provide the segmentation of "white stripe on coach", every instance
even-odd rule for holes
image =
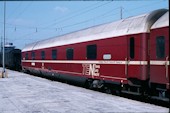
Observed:
[[[151,65],[166,65],[164,64],[169,65],[170,64],[169,61],[158,61],[154,60],[156,61],[152,60],[150,62]]]
[[[126,65],[124,64],[133,65],[146,65],[149,63],[146,61],[112,61],[114,60],[108,61],[103,61],[105,60],[97,61],[92,61],[78,60],[71,61],[67,60],[22,60],[22,62],[28,62],[33,63],[31,62],[40,63],[67,63],[82,64],[121,64]]]
[[[99,61],[92,61],[78,60],[71,61],[67,60],[69,61],[63,60],[22,60],[22,62],[29,62],[33,63],[31,62],[40,63],[67,63],[82,64],[86,64],[84,63],[91,64],[121,64],[136,65],[146,65],[149,63],[146,61],[112,61],[114,60],[108,61],[103,60]],[[170,65],[169,61],[157,61],[151,60],[150,63],[150,65],[163,65],[167,64],[165,65]]]
[[[130,65],[147,65],[149,63],[146,61],[131,61],[127,64]]]

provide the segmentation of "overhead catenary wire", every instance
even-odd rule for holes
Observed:
[[[105,5],[111,2],[106,2],[108,3],[101,4],[96,7],[88,9],[88,10],[82,12],[86,13],[84,12],[89,12],[93,10],[91,9],[95,9]],[[44,30],[42,29],[55,29],[53,28],[49,28],[47,27],[43,28],[45,27],[42,28],[36,27],[36,31],[37,33],[38,29]],[[79,16],[81,16],[77,14],[72,16],[70,17],[72,18],[76,16],[76,15]],[[35,27],[28,27],[31,29],[35,29]],[[27,34],[26,36],[29,36],[31,34]],[[57,29],[63,29],[61,28],[54,28]],[[20,25],[19,25],[21,27],[25,27]],[[13,24],[9,24],[7,25],[11,25]],[[33,34],[35,34],[34,31]],[[24,36],[25,36],[25,35],[24,35]]]
[[[16,25],[18,24],[6,23],[6,25],[13,26],[13,27],[10,28],[16,28],[17,27],[17,28],[20,27],[20,28],[25,28],[25,29],[35,29],[36,27],[37,29],[56,29],[56,27],[48,26],[48,27],[37,27],[37,26]],[[128,10],[125,10],[125,8],[122,7],[122,11],[123,13],[129,13],[129,12],[135,11],[137,9],[143,8],[144,6],[150,6],[150,4],[149,5],[146,5]],[[62,20],[62,21],[60,21],[56,23],[59,23],[63,21],[64,23],[65,21]],[[3,22],[0,22],[1,24],[3,24]],[[155,3],[159,3],[160,1]],[[54,25],[55,23],[51,24]],[[68,19],[68,18],[65,18],[65,19]],[[79,16],[77,15],[77,16]],[[14,27],[14,26],[16,26]],[[9,28],[9,27],[8,28]]]
[[[87,20],[86,20],[79,22],[67,25],[63,26],[56,27],[52,27],[57,25],[55,24],[58,22],[56,22],[50,25],[53,25],[51,26],[44,27],[30,26],[32,27],[28,26],[27,27],[27,28],[26,28],[26,27],[27,26],[21,26],[20,25],[16,26],[18,31],[18,27],[23,27],[24,28],[25,27],[27,30],[28,27],[28,29],[33,29],[37,28],[38,32],[36,33],[33,32],[32,36],[33,35],[37,34],[35,35],[37,35],[41,33],[41,31],[48,30],[52,30],[53,32],[56,31],[57,28],[59,32],[59,29],[62,29],[63,34],[64,32],[64,28],[68,28],[71,27],[85,23],[89,21],[93,21],[89,19]],[[137,9],[144,8],[142,7],[151,6],[149,5],[145,5],[143,6],[134,8],[127,10],[126,11],[124,7],[123,10],[122,12],[124,13],[127,13],[135,11]],[[31,32],[30,35],[26,35],[29,36],[31,36]],[[160,2],[155,2],[157,3],[161,2],[159,1]],[[109,15],[112,16],[114,15]],[[93,19],[95,18],[90,18]],[[62,21],[61,19],[60,22]],[[77,17],[76,15],[75,17]],[[102,17],[101,19],[103,19]]]
[[[92,20],[91,19],[68,25],[67,25],[60,28],[55,28],[55,29],[63,29],[63,28],[67,28],[82,24]],[[27,36],[30,36],[36,34],[36,32],[25,35],[26,37],[24,38],[25,39]],[[120,13],[113,14],[116,15]],[[110,16],[113,16],[113,15],[110,15]],[[52,31],[52,32],[55,32],[55,31]],[[21,38],[20,40],[22,40]],[[50,34],[48,33],[48,34]],[[54,28],[53,29],[54,29]],[[44,29],[45,30],[45,29]],[[44,33],[45,33],[45,32]],[[22,38],[22,37],[21,37]]]
[[[66,28],[70,27],[81,24],[91,21],[93,21],[94,18],[98,18],[102,17],[106,15],[110,12],[114,10],[120,9],[118,8],[120,7],[113,9],[106,12],[101,15],[99,15],[95,17],[91,18],[87,20],[76,23],[68,25],[66,25],[60,28]],[[111,15],[113,16],[117,14],[120,14],[118,13],[114,14]]]
[[[95,17],[89,18],[91,19],[86,20],[71,24],[56,28],[55,27],[53,28],[36,28],[36,32],[33,32],[34,35],[37,31],[37,29],[44,30],[48,29],[49,31],[49,29],[52,30],[54,31],[52,32],[59,31],[63,31],[64,28],[67,28],[75,26],[81,24],[86,23],[90,21],[93,21],[94,18],[100,18],[104,16],[110,14],[108,13],[112,13],[112,11],[117,10],[120,8],[119,7],[112,9],[108,11],[107,11],[104,13]],[[26,35],[21,36],[23,37],[19,37],[23,39],[24,37],[24,39],[28,36],[30,36],[30,34],[26,34]],[[115,13],[110,15],[113,15],[111,16],[119,14],[119,12]]]
[[[65,15],[61,17],[53,19],[53,20],[54,22],[49,22],[48,21],[49,26],[51,23],[54,23],[56,21],[62,20],[63,19],[68,18],[74,15],[76,15],[84,11],[85,10],[89,9],[89,8],[94,6],[100,3],[99,0],[98,2],[87,6],[88,7],[84,7],[80,10],[76,10],[73,14],[72,12],[70,16],[69,15],[66,17]],[[41,24],[37,25],[37,26],[41,26],[47,24],[45,23]],[[49,24],[49,23],[50,23],[50,24]]]
[[[85,9],[87,10],[83,11],[85,10],[81,11],[80,11],[77,13],[75,14],[74,12],[74,15],[68,17],[63,19],[63,20],[58,21],[57,23],[59,23],[64,22],[71,18],[73,18],[77,16],[79,16],[88,12],[93,11],[91,10],[96,9],[100,7],[110,3],[112,1],[102,4],[99,5],[91,8],[89,9],[88,10],[86,6]],[[52,24],[45,27],[30,26],[23,25],[19,25],[11,23],[6,23],[7,25],[12,26],[24,28],[31,29],[36,29],[34,28],[43,29],[53,29],[55,28],[50,28],[51,26],[56,24],[56,23],[52,23]],[[29,6],[28,4],[26,8],[25,6],[25,9]],[[2,22],[0,22],[0,23],[4,23]],[[21,12],[20,14],[22,14]]]
[[[23,12],[21,12],[15,17],[17,18],[10,23],[15,23],[20,16],[31,6],[32,2],[31,0],[30,3],[26,5],[22,11]]]
[[[35,27],[40,28],[38,29],[43,29],[46,27],[37,27],[41,25],[34,26],[32,26],[20,25],[10,22],[9,24],[9,22],[5,24],[8,24],[6,25],[19,27],[31,29],[35,29]],[[95,5],[99,3],[100,2],[98,2],[94,4],[86,7],[83,9],[87,9],[86,10],[90,7]],[[75,14],[71,16],[71,17],[76,15],[78,16],[81,12],[82,14],[82,11],[76,11],[79,13],[73,13]],[[60,18],[57,18],[57,21],[59,19],[61,22],[62,19],[62,17]],[[71,18],[70,17],[69,15],[67,18]],[[2,25],[3,23],[4,22],[0,22]],[[54,19],[55,20],[56,22],[56,19]],[[23,10],[22,12],[24,12]],[[66,19],[65,17],[64,20],[65,19]],[[42,25],[44,24],[40,24]],[[28,5],[27,4],[27,6],[28,6]],[[26,7],[25,8],[26,10]],[[83,11],[84,13],[84,10]],[[20,12],[20,14],[21,14],[21,13]],[[64,17],[66,16],[63,16]],[[49,22],[48,21],[48,23],[49,23]],[[52,24],[53,24],[53,23],[52,22]],[[60,20],[60,19],[61,19],[61,20]]]
[[[18,9],[21,5],[23,1],[19,1],[19,4],[15,7],[16,8],[7,14],[9,15],[5,18],[8,20],[10,16],[11,18],[15,13],[15,11],[16,13]]]
[[[77,16],[83,15],[91,11],[101,7],[110,3],[114,1],[110,1],[108,2],[107,2],[103,4],[101,4],[92,8],[89,9],[81,12],[77,14],[71,16],[64,19],[51,24],[43,28],[48,28],[52,26],[55,26],[56,24],[65,22]]]

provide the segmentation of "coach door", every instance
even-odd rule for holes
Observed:
[[[129,36],[128,39],[127,43],[128,47],[127,56],[128,56],[125,65],[126,63],[127,77],[127,78],[131,79],[136,80],[136,79],[141,80],[146,80],[148,78],[147,73],[147,66],[148,68],[147,63],[146,54],[146,50],[142,49],[145,48],[146,48],[146,43],[145,45],[146,41],[145,38],[141,37],[144,35],[137,35],[133,36]]]
[[[133,75],[135,68],[133,65],[130,65],[134,62],[135,56],[135,38],[132,36],[131,36],[126,39],[128,39],[127,42],[127,58],[124,60],[126,61],[125,64],[125,73],[128,79],[129,78],[133,78],[134,74]]]

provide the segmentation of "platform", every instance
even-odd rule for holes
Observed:
[[[123,112],[127,113],[129,112],[133,113],[137,112],[139,113],[143,112],[162,113],[168,113],[169,109],[167,108],[154,105],[124,98],[112,95],[102,93],[82,88],[55,81],[47,80],[49,79],[42,78],[27,74],[9,70],[7,70],[8,72],[8,78],[0,78],[0,113],[109,113],[107,112],[112,113]],[[0,68],[1,71],[3,69],[1,68]]]

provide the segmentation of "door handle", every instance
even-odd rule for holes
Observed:
[[[128,68],[127,70],[129,63],[130,60],[127,59],[129,58],[125,58],[125,74],[127,77]]]

